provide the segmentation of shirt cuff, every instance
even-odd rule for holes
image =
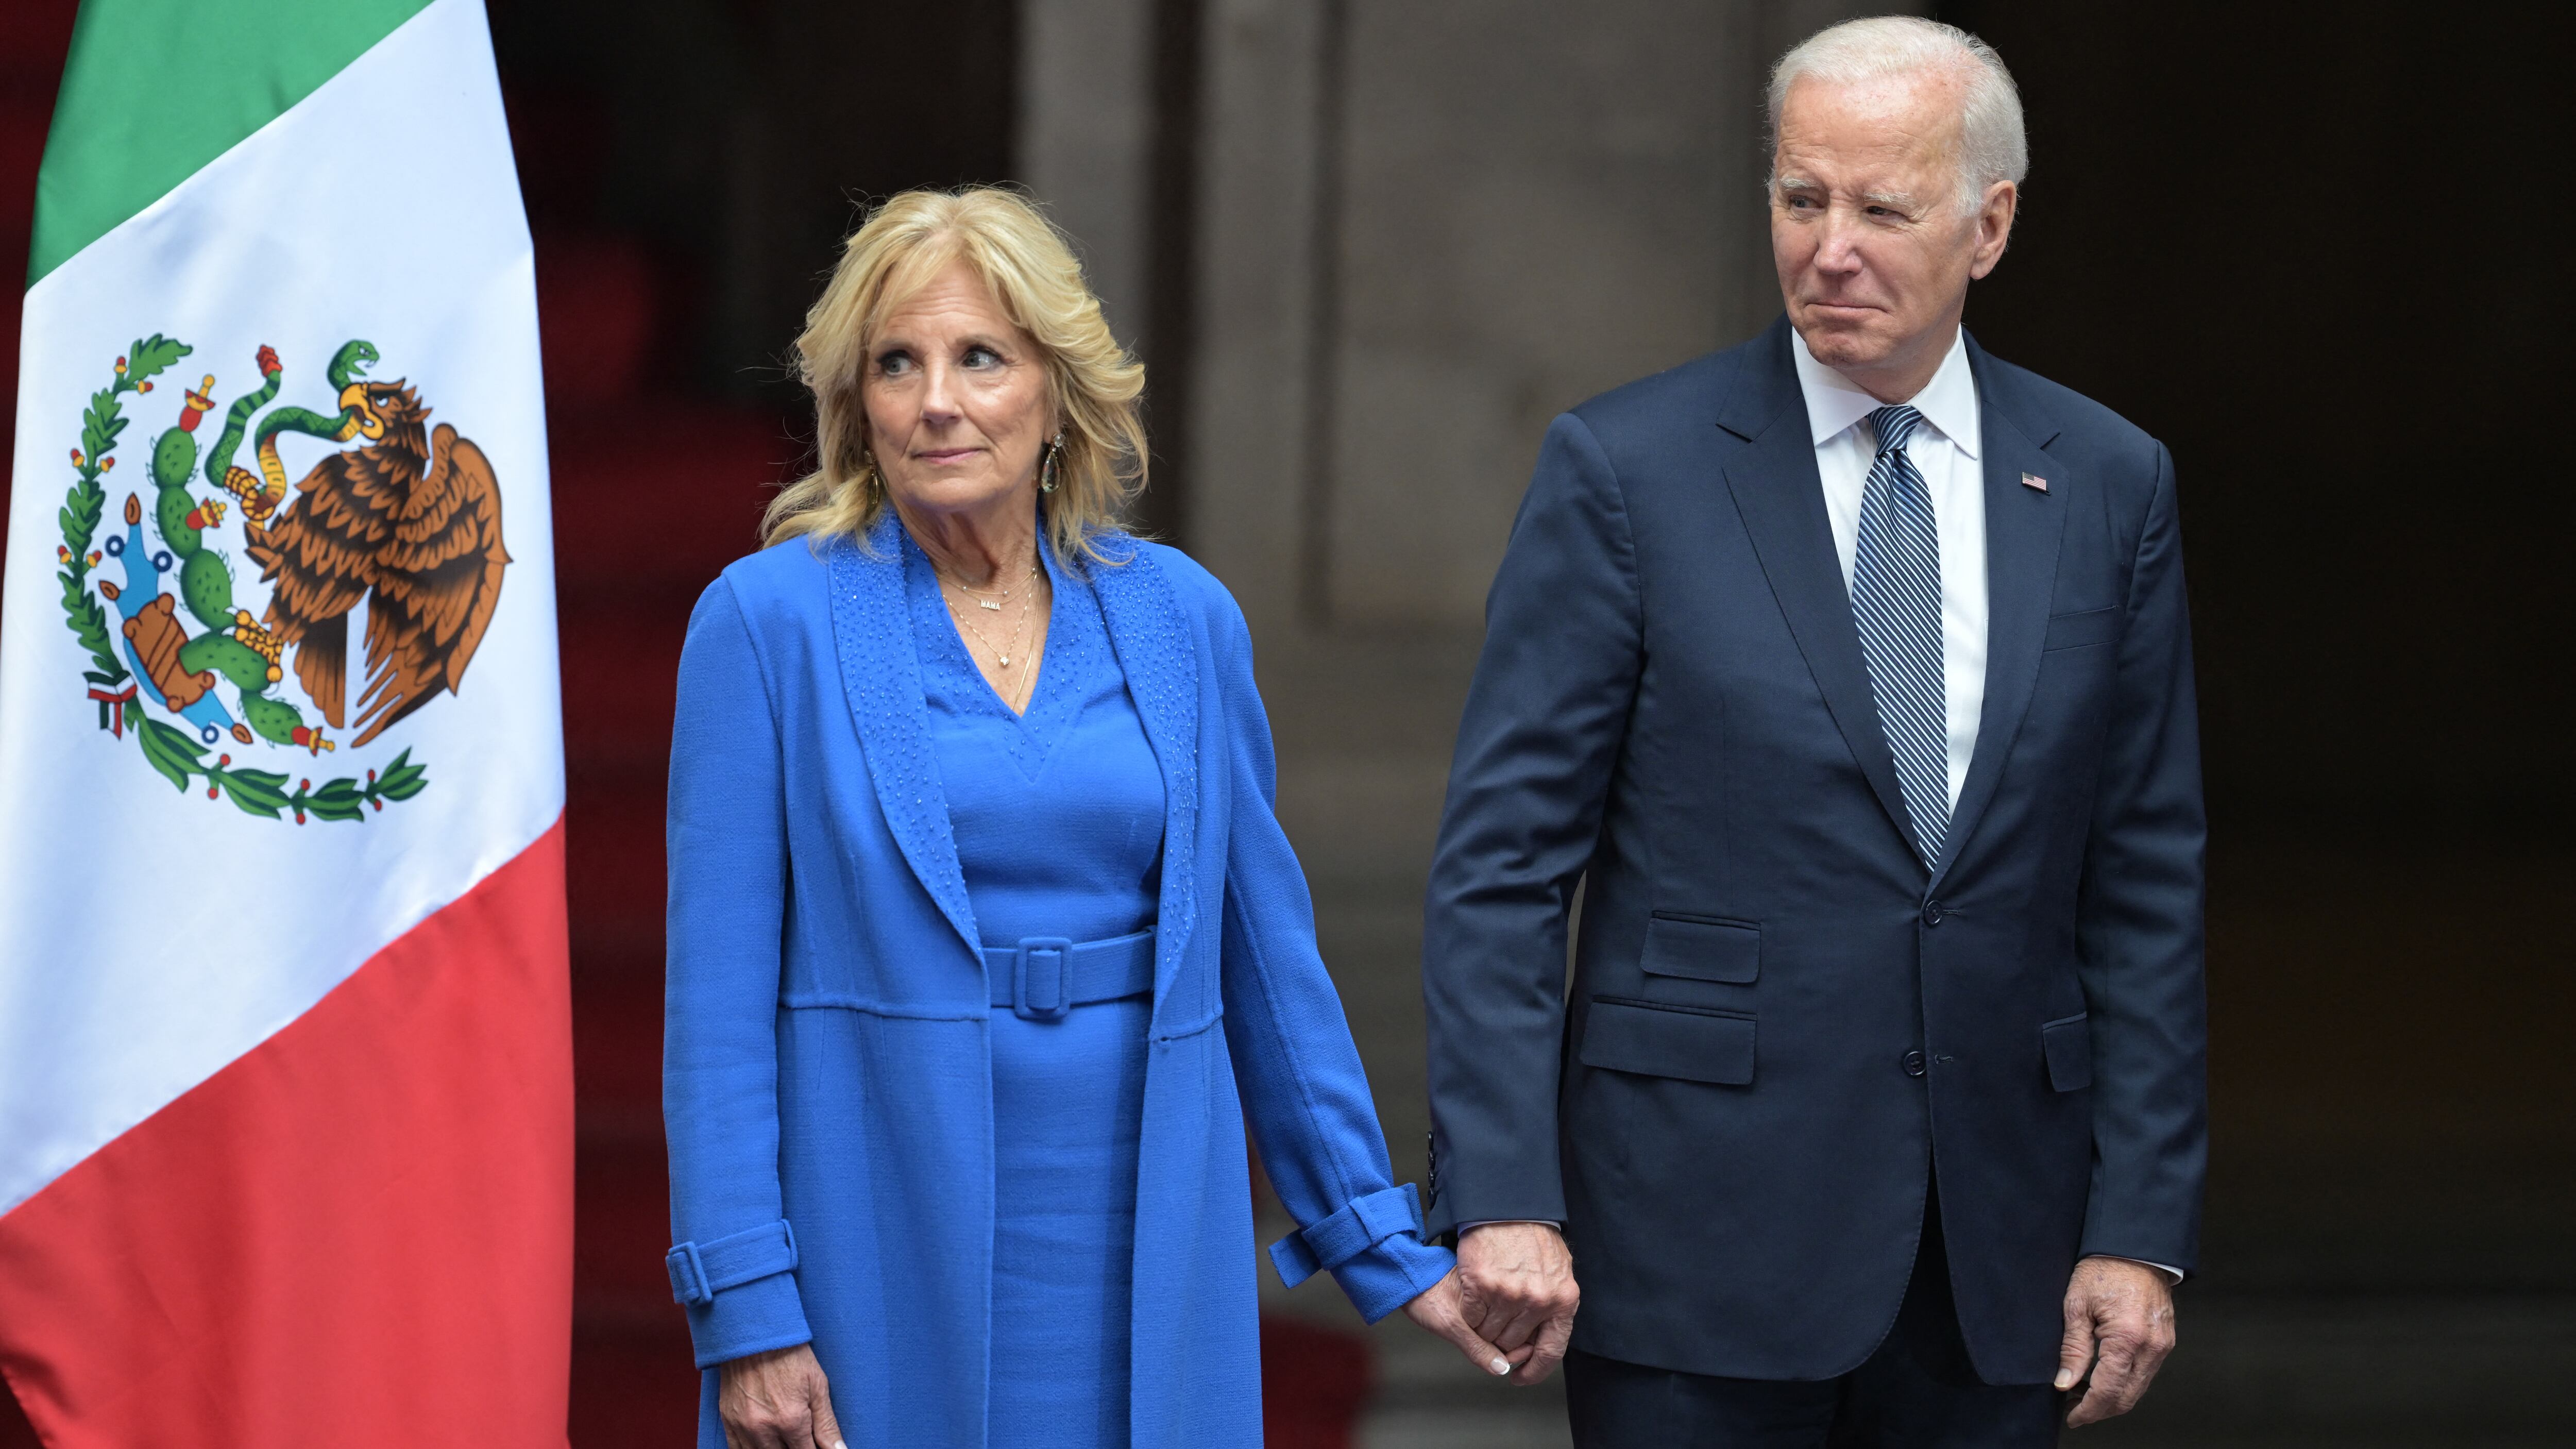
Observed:
[[[2105,1257],[2113,1260],[2132,1263],[2152,1269],[2166,1277],[2168,1286],[2178,1285],[2185,1276],[2182,1271],[2173,1267],[2148,1260],[2131,1258],[2120,1255],[2100,1254],[2091,1256]]]

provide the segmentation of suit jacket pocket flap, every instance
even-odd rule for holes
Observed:
[[[1658,912],[1651,918],[1641,965],[1646,973],[1728,983],[1755,982],[1759,970],[1760,929],[1757,924],[1706,917],[1685,917]]]
[[[2093,1079],[2093,1055],[2088,1014],[2080,1014],[2044,1024],[2041,1029],[2043,1050],[2052,1087],[2060,1093],[2091,1087]]]
[[[1716,1084],[1743,1085],[1753,1081],[1755,1054],[1755,1020],[1748,1016],[1646,1002],[1596,997],[1592,1002],[1579,1056],[1590,1067]]]
[[[2043,646],[2044,652],[2116,641],[2122,632],[2125,610],[2116,607],[2056,615],[2049,619]]]

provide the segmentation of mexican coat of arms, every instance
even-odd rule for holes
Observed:
[[[65,620],[93,666],[84,672],[103,729],[120,741],[132,734],[149,765],[183,791],[196,782],[252,815],[353,821],[426,788],[426,769],[404,750],[378,770],[321,783],[253,764],[266,751],[339,752],[341,731],[353,755],[405,718],[459,685],[496,611],[506,567],[498,480],[484,451],[445,422],[429,428],[429,409],[406,382],[370,380],[379,350],[363,339],[343,344],[324,370],[334,401],[328,411],[274,404],[285,386],[284,362],[266,345],[254,357],[261,384],[230,402],[210,442],[200,442],[216,399],[212,374],[191,390],[149,451],[148,486],[125,495],[120,522],[99,539],[129,396],[141,396],[192,347],[158,334],[135,342],[85,409],[57,549]],[[277,443],[291,432],[335,447],[291,486]],[[351,617],[364,604],[364,675],[353,687],[349,669]],[[238,526],[238,557],[224,546],[228,519]],[[255,468],[234,461],[247,440]],[[245,596],[268,585],[264,604]]]

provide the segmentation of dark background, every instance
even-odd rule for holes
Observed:
[[[2180,468],[2213,820],[2211,973],[2215,1152],[2205,1276],[2183,1295],[2184,1353],[2149,1412],[2204,1414],[2187,1443],[2565,1443],[2550,1397],[2576,1359],[2576,1111],[2571,1062],[2569,667],[2566,336],[2565,46],[2517,10],[2389,4],[2091,6],[1976,0],[1936,12],[1991,39],[2016,69],[2032,121],[2034,176],[2010,257],[1972,296],[1969,324],[1993,351],[2104,401],[2168,442]],[[661,776],[679,631],[698,586],[748,546],[766,488],[795,465],[808,422],[782,366],[787,341],[862,200],[904,187],[1011,178],[1018,9],[1008,0],[865,6],[808,0],[493,0],[494,25],[539,255],[559,515],[614,523],[615,558],[572,550],[558,560],[565,650],[581,1132],[574,1443],[680,1443],[692,1393],[684,1338],[657,1266],[664,1236],[657,1111]],[[72,4],[19,0],[0,11],[0,270],[22,267],[34,176]],[[1284,1323],[1271,1343],[1273,1443],[1334,1443],[1367,1373],[1363,1348]],[[1160,280],[1146,349],[1158,372],[1158,450],[1184,418],[1163,382],[1189,360],[1187,269]],[[1191,174],[1189,66],[1165,58],[1157,176]],[[1159,516],[1189,545],[1187,479],[1166,468]],[[1202,0],[1165,0],[1157,26],[1186,41]],[[1158,256],[1189,255],[1186,207],[1156,234]],[[2355,1427],[2337,1384],[2394,1415]],[[0,1446],[26,1434],[0,1399]]]
[[[2550,36],[2483,8],[2409,5],[2069,7],[1977,0],[1938,13],[1989,38],[2016,68],[2032,120],[2035,185],[2006,263],[1971,296],[1970,325],[1994,351],[2108,403],[2167,442],[2178,463],[2195,620],[2212,831],[2212,1018],[2217,1167],[2210,1213],[2210,1281],[2576,1288],[2569,1219],[2576,1144],[2562,1046],[2576,1001],[2566,930],[2570,853],[2568,495],[2532,445],[2565,416],[2563,343],[2550,272],[2570,215],[2550,154],[2569,132]]]
[[[1971,0],[1937,6],[1938,17],[1986,36],[2015,68],[2032,122],[2034,184],[2007,262],[1972,294],[1970,325],[1994,351],[2110,405],[2169,443],[2184,491],[2213,807],[2221,816],[2398,836],[2553,832],[2571,805],[2564,723],[2568,716],[2567,489],[2529,477],[2532,429],[2547,429],[2565,384],[2564,335],[2549,258],[2562,250],[2570,213],[2549,155],[2566,137],[2565,82],[2544,32],[2489,18],[2505,7],[2399,4],[2078,6]]]

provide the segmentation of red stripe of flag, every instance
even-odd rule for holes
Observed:
[[[0,1368],[52,1449],[126,1449],[151,1444],[207,1449],[360,1444],[562,1449],[565,1433],[571,1299],[572,1081],[561,820],[535,844],[378,954],[294,1022],[0,1218]]]

